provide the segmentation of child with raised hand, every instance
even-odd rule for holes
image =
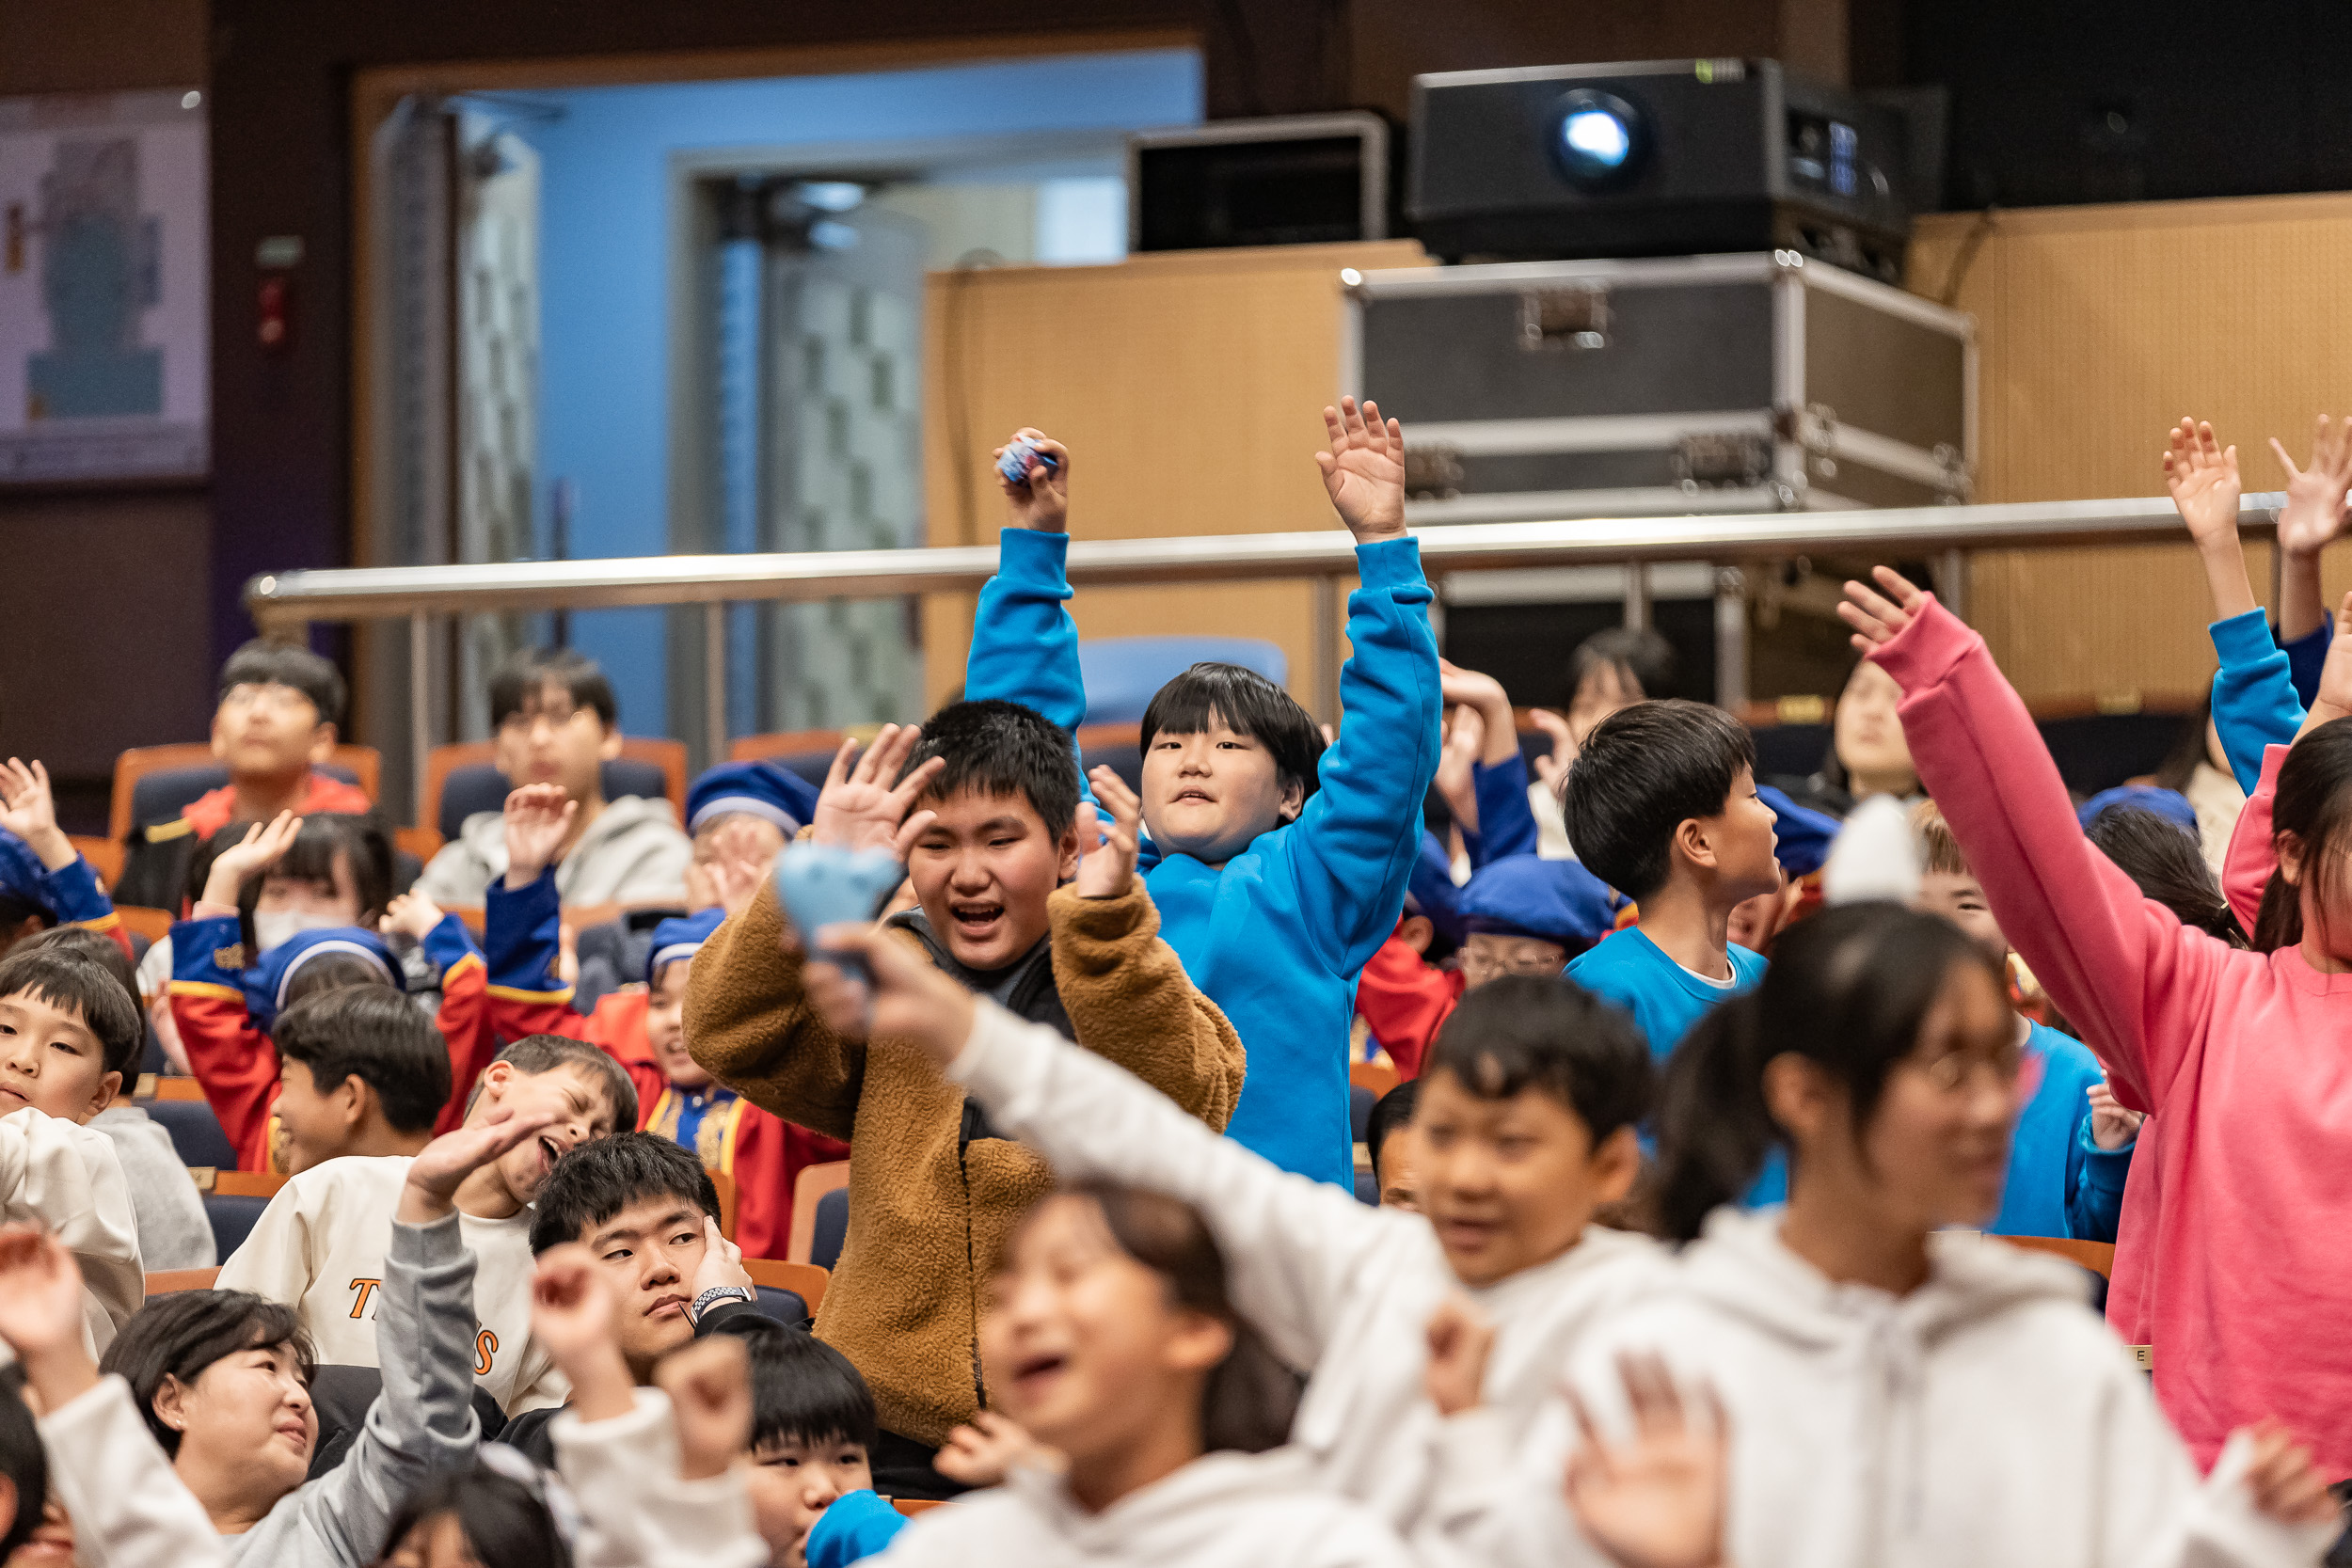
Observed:
[[[64,925],[85,927],[106,935],[130,957],[130,941],[94,870],[57,825],[51,784],[44,765],[10,757],[0,768],[0,955],[5,955],[15,943],[41,930]]]
[[[1249,1072],[1228,1134],[1285,1168],[1344,1187],[1353,1181],[1347,1066],[1353,996],[1360,971],[1394,929],[1420,842],[1422,802],[1438,766],[1441,676],[1427,610],[1431,594],[1405,525],[1402,427],[1351,398],[1324,413],[1329,450],[1315,453],[1331,502],[1356,540],[1361,585],[1349,600],[1350,656],[1340,679],[1345,723],[1327,755],[1313,719],[1278,686],[1233,665],[1198,664],[1156,693],[1140,725],[1146,879],[1168,942],[1201,990],[1230,1017],[1249,1053]],[[1026,478],[1004,484],[1014,524],[1003,531],[999,572],[981,592],[967,671],[966,695],[1019,701],[1066,729],[1081,722],[1086,706],[1066,575],[1069,453],[1059,445],[1028,429],[1018,434],[1058,466],[1031,457]]]
[[[1875,588],[1850,582],[1841,612],[1862,645],[1906,688],[1902,717],[1924,777],[1983,886],[1994,915],[2046,991],[2106,1067],[2119,1096],[2163,1125],[2154,1151],[2162,1200],[2154,1244],[2164,1265],[2147,1284],[2155,1392],[2200,1464],[2211,1464],[2233,1429],[2273,1415],[2311,1439],[2326,1474],[2352,1474],[2352,1356],[2309,1336],[2313,1314],[2352,1291],[2352,1263],[2326,1241],[2347,1204],[2321,1173],[2351,1125],[2330,1085],[2342,1076],[2340,1041],[2352,1015],[2331,977],[2352,967],[2339,934],[2352,927],[2336,885],[2352,794],[2352,726],[2332,722],[2338,692],[2352,712],[2352,638],[2340,627],[2311,721],[2291,751],[2272,747],[2245,832],[2273,831],[2279,868],[2266,899],[2282,920],[2275,952],[2245,952],[2183,924],[2090,846],[2031,721],[1979,637],[1898,574],[1880,568]]]
[[[1232,1026],[1198,990],[1158,933],[1158,914],[1135,870],[1142,813],[1136,797],[1104,769],[1095,780],[1103,807],[1081,801],[1067,733],[1010,702],[963,702],[940,710],[921,733],[886,725],[862,757],[847,743],[819,796],[811,835],[817,845],[887,849],[904,862],[918,907],[890,918],[887,941],[952,989],[988,993],[1012,1011],[1141,1076],[1211,1128],[1222,1128],[1241,1089],[1246,1060]],[[1045,1161],[1005,1132],[890,1031],[844,1030],[810,1005],[801,939],[788,927],[770,877],[745,909],[712,933],[694,960],[686,997],[685,1038],[693,1060],[752,1101],[798,1125],[850,1141],[850,1229],[815,1330],[856,1363],[873,1387],[882,1424],[874,1464],[878,1483],[894,1497],[937,1497],[956,1489],[932,1469],[931,1455],[984,1402],[972,1372],[973,1307],[982,1269],[1020,1214],[1052,1181]]]
[[[913,1043],[996,1125],[1042,1152],[1064,1182],[1116,1182],[1168,1196],[1199,1216],[1222,1254],[1233,1303],[1285,1366],[1311,1371],[1290,1438],[1321,1485],[1364,1503],[1408,1531],[1449,1486],[1435,1466],[1436,1418],[1422,1393],[1428,1320],[1445,1298],[1461,1291],[1492,1322],[1497,1338],[1484,1390],[1505,1434],[1522,1433],[1577,1338],[1598,1318],[1656,1283],[1663,1259],[1648,1240],[1591,1224],[1595,1211],[1628,1196],[1641,1162],[1634,1126],[1648,1113],[1653,1069],[1646,1051],[1624,1017],[1557,976],[1504,975],[1468,994],[1448,1022],[1422,1076],[1411,1125],[1420,1212],[1369,1207],[1210,1133],[1132,1077],[946,982],[872,931],[835,926],[819,935],[826,949],[862,957],[875,976],[872,991],[830,963],[810,965],[811,997],[840,1028],[871,1031]],[[1034,1436],[1061,1448],[1061,1439],[1024,1418]]]
[[[1638,922],[1607,936],[1570,962],[1565,973],[1577,983],[1630,1013],[1654,1055],[1661,1060],[1707,1011],[1755,985],[1765,968],[1763,957],[1729,942],[1730,920],[1740,904],[1781,889],[1773,808],[1757,793],[1753,738],[1740,722],[1706,704],[1671,700],[1641,702],[1613,713],[1590,732],[1563,788],[1563,808],[1570,835],[1587,869],[1638,904]]]
[[[1833,907],[1788,932],[1759,989],[1706,1019],[1677,1052],[1660,1118],[1659,1187],[1662,1228],[1690,1242],[1670,1285],[1587,1337],[1570,1358],[1569,1386],[1601,1432],[1625,1431],[1624,1358],[1648,1354],[1663,1365],[1649,1381],[1714,1387],[1729,1420],[1729,1477],[1723,1560],[1749,1568],[1805,1568],[1826,1561],[1937,1561],[2093,1568],[2106,1564],[2313,1563],[2339,1528],[2320,1471],[2274,1422],[2234,1435],[2206,1482],[2157,1409],[2131,1358],[2083,1306],[2080,1274],[2061,1262],[1970,1235],[1999,1207],[2021,1057],[1998,968],[1957,927],[1936,916],[1867,902]],[[1453,1421],[1447,1454],[1465,1484],[1448,1499],[1453,1546],[1507,1568],[1579,1560],[1562,1497],[1549,1487],[1574,1438],[1565,1401],[1516,1449],[1478,1420]],[[1737,1209],[1772,1143],[1789,1150],[1789,1199],[1785,1209]]]
[[[1513,855],[1535,855],[1538,847],[1538,822],[1530,805],[1527,766],[1518,742],[1515,711],[1501,683],[1486,674],[1439,659],[1441,693],[1452,713],[1436,782],[1463,835],[1463,847],[1473,870]]]
[[[75,1330],[80,1282],[71,1255],[55,1238],[20,1225],[0,1230],[0,1334],[16,1353],[45,1412],[40,1422],[56,1488],[77,1529],[79,1552],[112,1568],[175,1568],[230,1562],[351,1568],[374,1561],[404,1499],[431,1475],[469,1464],[480,1437],[471,1404],[473,1259],[460,1238],[453,1199],[469,1177],[536,1133],[547,1117],[505,1113],[438,1140],[408,1166],[388,1232],[376,1329],[382,1344],[383,1389],[343,1462],[315,1481],[305,1481],[318,1435],[309,1387],[315,1358],[309,1338],[284,1307],[238,1291],[187,1291],[156,1299],[130,1323],[101,1363],[93,1363]]]

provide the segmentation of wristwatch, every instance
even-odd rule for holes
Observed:
[[[720,1302],[734,1301],[755,1306],[756,1297],[754,1290],[740,1286],[721,1285],[708,1288],[698,1294],[688,1308],[690,1321],[697,1325],[707,1311]]]

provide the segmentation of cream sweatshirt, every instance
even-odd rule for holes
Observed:
[[[0,1223],[35,1223],[56,1232],[74,1256],[84,1279],[85,1342],[93,1356],[101,1355],[144,1299],[144,1272],[135,1212],[113,1140],[103,1132],[27,1107],[0,1117]]]
[[[681,1480],[674,1412],[664,1392],[639,1387],[630,1415],[590,1424],[567,1410],[549,1424],[559,1471],[579,1504],[584,1527],[573,1548],[573,1568],[762,1568],[769,1559],[765,1541],[757,1534],[740,1464],[718,1476],[697,1481]]]
[[[1225,1451],[1208,1454],[1094,1514],[1072,1499],[1061,1478],[1032,1467],[1017,1468],[1003,1485],[919,1515],[871,1562],[878,1568],[966,1568],[973,1564],[1017,1564],[1024,1568],[1235,1568],[1247,1564],[1279,1564],[1285,1568],[1411,1568],[1403,1544],[1370,1510],[1321,1488],[1315,1458],[1292,1447],[1254,1455]]]
[[[222,1266],[215,1287],[250,1291],[296,1307],[324,1364],[379,1367],[374,1319],[385,1274],[385,1248],[410,1159],[406,1157],[345,1158],[326,1162],[293,1177],[272,1200],[244,1244]],[[534,1261],[527,1240],[532,1214],[527,1211],[498,1221],[459,1213],[463,1243],[477,1261],[473,1286],[475,1381],[510,1415],[564,1402],[569,1386],[530,1334],[530,1292]]]
[[[2292,1530],[2256,1513],[2242,1481],[2246,1445],[2238,1443],[2202,1483],[2124,1349],[2085,1305],[2078,1270],[1969,1233],[1936,1236],[1929,1282],[1904,1296],[1830,1281],[1779,1241],[1782,1209],[1716,1212],[1667,1286],[1590,1334],[1571,1355],[1570,1379],[1604,1431],[1623,1435],[1630,1423],[1614,1358],[1626,1351],[1657,1351],[1687,1387],[1705,1378],[1722,1396],[1732,1433],[1726,1560],[1750,1568],[2290,1568],[2317,1563],[2338,1528]],[[1531,1434],[1518,1439],[1482,1411],[1449,1421],[1441,1509],[1418,1544],[1426,1562],[1454,1558],[1501,1568],[1601,1562],[1572,1523],[1560,1486],[1574,1431],[1565,1402],[1552,1397]]]
[[[1350,1193],[1292,1174],[1212,1132],[1123,1070],[982,1000],[971,1038],[947,1073],[984,1106],[994,1125],[1042,1152],[1064,1180],[1106,1178],[1164,1193],[1190,1202],[1209,1225],[1224,1256],[1233,1301],[1282,1360],[1311,1374],[1290,1438],[1323,1487],[1366,1504],[1398,1530],[1409,1530],[1427,1504],[1442,1426],[1423,1393],[1426,1323],[1440,1301],[1457,1291],[1473,1301],[1496,1327],[1485,1392],[1506,1433],[1522,1430],[1534,1417],[1572,1347],[1597,1319],[1655,1283],[1666,1269],[1665,1254],[1647,1239],[1595,1227],[1562,1256],[1480,1290],[1456,1281],[1427,1221],[1415,1214],[1363,1206]]]

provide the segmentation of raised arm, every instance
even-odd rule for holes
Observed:
[[[54,1232],[72,1252],[90,1301],[103,1310],[103,1321],[91,1317],[92,1349],[101,1352],[144,1300],[144,1273],[131,1196],[111,1140],[104,1133],[29,1108],[0,1117],[0,1217],[10,1223],[35,1223]]]
[[[1315,454],[1335,508],[1355,537],[1361,585],[1349,597],[1351,656],[1342,670],[1343,723],[1337,739],[1321,759],[1319,786],[1284,841],[1289,871],[1298,889],[1301,908],[1339,974],[1357,972],[1393,929],[1420,838],[1422,803],[1437,769],[1441,705],[1439,660],[1427,615],[1432,595],[1404,521],[1403,436],[1397,420],[1383,420],[1375,404],[1343,399],[1340,410],[1325,410],[1329,450]]]
[[[2056,1003],[2142,1108],[2158,1112],[2179,1072],[2199,1044],[2226,948],[2213,938],[2185,930],[2168,909],[2143,898],[2134,883],[2082,836],[2068,793],[2024,705],[1995,666],[1981,638],[1894,572],[1882,566],[1876,589],[1850,581],[1840,613],[1853,629],[1855,645],[1893,674],[1907,693],[1899,710],[1922,784],[1942,808],[2004,931]]]
[[[1211,1227],[1226,1258],[1236,1302],[1286,1362],[1301,1370],[1314,1365],[1335,1323],[1348,1283],[1358,1272],[1411,1246],[1418,1218],[1364,1207],[1340,1189],[1289,1173],[1213,1132],[1126,1071],[1042,1027],[1025,1023],[966,990],[877,929],[834,926],[823,934],[828,949],[863,955],[874,975],[870,1026],[876,1034],[913,1040],[986,1109],[993,1124],[1044,1155],[1063,1180],[1106,1178],[1159,1191],[1191,1203]],[[811,990],[829,1017],[847,1026],[866,1017],[868,989],[831,964],[811,964]]]
[[[2279,515],[2277,546],[2281,554],[2279,642],[2288,646],[2305,642],[2328,627],[2330,617],[2320,588],[2319,559],[2324,547],[2342,533],[2346,520],[2346,489],[2352,486],[2352,417],[2338,424],[2323,414],[2316,419],[2309,466],[2299,469],[2278,438],[2270,437],[2269,446],[2287,476],[2286,501]]]
[[[1007,501],[1009,521],[1000,535],[1000,568],[980,592],[967,662],[966,699],[1006,699],[1032,708],[1065,729],[1073,730],[1084,721],[1086,702],[1075,626],[1065,606],[1073,594],[1067,580],[1069,454],[1065,447],[1033,429],[1023,428],[1013,440],[1026,445],[1025,477],[1015,481],[1003,470],[1008,447],[995,450],[995,477]]]
[[[257,1171],[269,1168],[269,1116],[278,1090],[280,1062],[269,1036],[253,1026],[242,983],[243,944],[240,918],[229,913],[177,922],[171,929],[172,975],[168,1004],[189,1065],[231,1146],[237,1150],[239,1168]]]
[[[2242,488],[2236,447],[2221,448],[2210,423],[2185,417],[2170,431],[2161,465],[2167,487],[2190,534],[2207,579],[2217,620],[2226,620],[2258,608],[2247,573],[2237,523]]]
[[[1464,846],[1474,869],[1509,856],[1537,853],[1539,831],[1528,798],[1529,777],[1518,741],[1516,714],[1502,685],[1491,676],[1440,660],[1441,699],[1476,714],[1479,743],[1470,769],[1472,814],[1465,822],[1456,807],[1456,816],[1464,830]],[[1448,737],[1449,753],[1454,741]]]
[[[79,926],[107,935],[126,956],[135,958],[128,936],[89,863],[76,851],[56,822],[53,789],[43,763],[9,758],[0,768],[0,830],[17,835],[40,863],[40,892],[61,924]]]

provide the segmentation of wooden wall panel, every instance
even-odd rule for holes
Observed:
[[[1981,356],[1979,500],[2000,501],[2162,494],[2157,459],[2167,426],[2185,413],[2208,419],[2238,450],[2249,491],[2277,489],[2284,480],[2265,441],[2275,434],[2302,460],[2315,414],[2352,409],[2352,196],[2327,195],[1998,213],[1962,279],[1955,304],[1979,317]],[[1981,553],[1972,570],[1971,610],[2003,665],[2028,700],[2195,690],[2212,672],[2207,595],[2192,552],[2185,546]],[[1956,213],[1923,219],[1912,252],[1913,287],[1940,296],[1979,217]],[[2337,549],[2324,562],[2328,591],[2340,594],[2352,577],[2352,553]],[[2249,551],[2258,596],[2270,595],[2268,550]]]
[[[1025,424],[1047,431],[1072,449],[1072,532],[1083,539],[1339,529],[1311,455],[1322,442],[1321,406],[1337,398],[1342,313],[1338,271],[1424,264],[1417,244],[1391,243],[1148,255],[1103,267],[1023,267],[930,275],[928,287],[925,430],[928,538],[932,545],[993,543],[1005,516],[989,453]],[[1306,582],[1084,590],[1073,602],[1083,637],[1188,633],[1267,637],[1286,650],[1295,695],[1312,703],[1311,590]],[[934,706],[961,682],[971,626],[972,598],[940,594],[925,602],[926,703]]]

